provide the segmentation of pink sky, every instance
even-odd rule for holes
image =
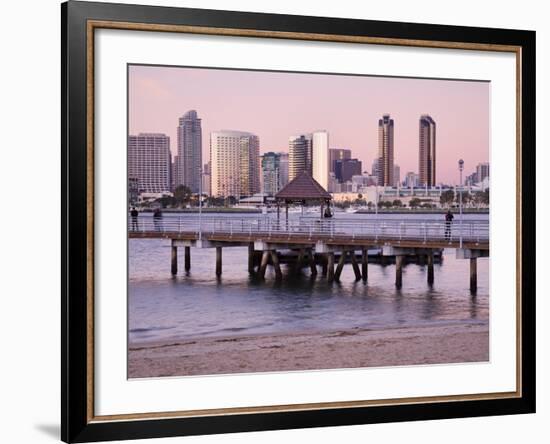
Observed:
[[[371,171],[372,160],[377,156],[378,119],[385,113],[389,113],[395,122],[394,158],[396,164],[401,166],[401,180],[407,171],[418,171],[418,121],[421,114],[430,114],[437,123],[437,182],[453,184],[458,182],[457,162],[460,157],[465,160],[465,174],[470,174],[478,163],[489,161],[489,108],[490,84],[485,82],[415,79],[315,74],[283,73],[153,66],[131,66],[129,72],[129,133],[157,132],[169,135],[173,155],[177,150],[177,119],[190,109],[195,109],[202,120],[204,162],[209,160],[209,135],[211,131],[230,129],[252,132],[260,137],[260,151],[288,151],[288,136],[321,129],[328,130],[331,148],[351,148],[352,154],[363,162],[363,170]]]

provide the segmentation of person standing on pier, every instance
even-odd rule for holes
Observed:
[[[132,231],[137,231],[139,230],[138,223],[138,217],[139,213],[136,207],[132,207],[130,214],[131,215],[132,223]]]
[[[445,239],[450,241],[451,237],[451,227],[454,216],[451,211],[449,209],[445,216]]]
[[[155,208],[154,212],[153,213],[153,219],[155,230],[156,231],[161,231],[162,229],[162,213],[160,208]]]

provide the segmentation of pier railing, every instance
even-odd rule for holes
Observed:
[[[263,216],[257,217],[228,218],[207,216],[201,218],[193,217],[165,216],[161,218],[146,217],[128,218],[128,228],[130,232],[137,232],[167,234],[186,234],[199,236],[221,234],[230,236],[239,235],[249,235],[249,237],[297,237],[313,240],[329,238],[334,239],[393,239],[397,240],[467,242],[486,243],[489,239],[489,222],[477,220],[460,222],[456,220],[449,224],[444,221],[422,220],[411,220],[403,221],[392,219],[355,220],[347,219],[322,219],[306,217],[286,220]]]

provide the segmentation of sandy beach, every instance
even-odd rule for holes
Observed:
[[[489,361],[489,324],[472,324],[464,325],[450,324],[438,326],[376,329],[357,329],[319,333],[305,333],[301,334],[203,338],[150,343],[131,343],[129,350],[129,378],[222,374],[302,370],[432,364],[478,362]]]

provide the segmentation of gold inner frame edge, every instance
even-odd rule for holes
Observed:
[[[518,398],[522,396],[522,347],[521,292],[522,272],[521,264],[522,250],[521,228],[522,218],[521,206],[522,200],[522,166],[521,162],[522,142],[522,112],[521,103],[522,79],[521,75],[522,61],[522,46],[478,43],[372,37],[259,30],[125,22],[121,21],[87,20],[87,78],[86,82],[87,96],[87,148],[87,296],[87,423],[170,418],[180,418],[287,412],[396,405]],[[516,317],[516,391],[442,396],[431,396],[373,400],[328,402],[247,407],[239,407],[163,412],[150,412],[96,416],[94,412],[94,352],[94,152],[94,33],[96,29],[111,29],[141,31],[186,33],[194,34],[318,41],[346,43],[355,43],[414,47],[471,50],[515,53],[516,59]]]

